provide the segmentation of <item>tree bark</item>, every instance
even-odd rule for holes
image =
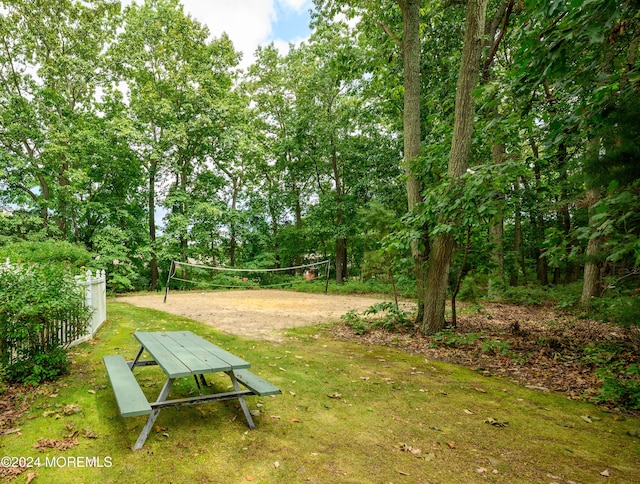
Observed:
[[[343,193],[342,180],[338,164],[338,154],[332,139],[332,168],[335,182],[336,212],[336,226],[341,230],[344,224],[343,207]],[[336,238],[336,284],[342,284],[347,273],[347,239],[341,235]]]
[[[504,216],[503,212],[504,208],[504,197],[501,195],[500,200],[499,212],[493,218],[492,224],[489,229],[489,239],[492,245],[492,256],[494,268],[488,282],[488,294],[490,298],[498,296],[500,291],[504,285]],[[497,164],[504,162],[506,151],[505,144],[501,142],[492,145],[492,163]]]
[[[586,251],[586,259],[584,269],[584,279],[581,300],[583,306],[588,307],[591,303],[591,299],[599,296],[602,290],[601,263],[598,258],[599,254],[599,249],[602,241],[602,237],[593,237],[589,239]],[[600,195],[598,189],[589,189],[587,192],[587,197],[591,206],[599,200]]]
[[[522,212],[520,191],[521,192],[519,179],[517,179],[514,188],[514,197],[516,201],[514,228],[514,241],[513,245],[514,261],[513,268],[511,272],[510,283],[511,286],[517,286],[519,283],[519,273],[521,272],[524,278],[526,279],[526,268],[522,240],[523,242],[522,225]]]
[[[422,201],[421,184],[415,170],[415,158],[420,153],[421,137],[420,114],[420,64],[421,60],[420,49],[420,0],[398,0],[402,12],[403,22],[403,37],[400,45],[403,57],[404,79],[403,131],[404,139],[404,162],[408,207],[409,212],[413,212]],[[411,250],[417,289],[417,298],[418,312],[415,322],[419,323],[423,320],[424,309],[426,273],[425,268],[425,263],[429,256],[429,240],[427,228],[423,227],[420,231],[421,235],[420,239],[411,241]]]
[[[475,111],[475,103],[472,95],[478,81],[488,0],[469,0],[466,13],[465,36],[456,90],[455,111],[453,133],[447,176],[452,179],[457,179],[467,171],[471,150]],[[445,304],[448,276],[455,240],[451,234],[443,234],[436,237],[431,248],[429,267],[427,272],[424,315],[421,329],[423,333],[432,333],[442,330],[445,326]]]
[[[536,268],[537,278],[541,285],[545,286],[549,284],[548,277],[548,262],[541,250],[545,230],[544,223],[544,218],[541,210],[537,206],[536,209],[531,211],[531,222],[534,229],[534,237],[535,241],[534,256],[536,260]],[[537,202],[541,203],[542,193],[541,170],[540,168],[537,145],[532,141],[532,146],[535,160],[534,163],[534,172],[536,184],[536,194]]]
[[[232,176],[232,195],[231,208],[230,231],[230,250],[229,248],[230,266],[235,268],[236,262],[236,251],[237,247],[236,230],[236,216],[237,202],[239,189],[238,184],[238,180]]]
[[[149,167],[148,192],[148,222],[149,237],[151,249],[150,270],[150,279],[151,277],[150,289],[154,291],[157,287],[159,278],[158,263],[156,253],[156,234],[155,211],[155,183],[157,168],[157,161],[153,160],[149,160]]]

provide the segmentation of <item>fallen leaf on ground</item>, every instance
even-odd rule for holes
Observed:
[[[70,405],[66,405],[63,409],[63,413],[66,415],[71,415],[79,413],[82,411],[81,407],[77,405],[73,404],[68,404]]]
[[[421,449],[412,447],[405,443],[400,443],[399,446],[400,450],[404,452],[408,452],[414,455],[419,456],[420,456],[422,452]]]
[[[450,441],[446,444],[448,445],[450,449],[455,449],[456,447],[455,443],[452,441]]]
[[[509,424],[508,423],[507,421],[500,421],[490,417],[486,419],[483,422],[497,427],[505,427]]]
[[[327,395],[330,398],[334,399],[338,399],[342,398],[342,395],[339,393],[335,392],[335,393]]]
[[[77,445],[78,445],[78,440],[74,438],[66,438],[61,440],[55,439],[48,439],[40,438],[37,444],[34,445],[34,447],[42,452],[46,449],[51,448],[58,450],[67,450]]]
[[[95,439],[99,438],[98,437],[98,435],[93,431],[89,429],[83,429],[81,433],[82,436],[86,438]]]

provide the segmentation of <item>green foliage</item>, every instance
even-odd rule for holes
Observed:
[[[43,241],[24,241],[12,243],[0,248],[0,260],[4,261],[8,257],[12,263],[20,263],[31,264],[35,263],[59,265],[72,270],[78,270],[82,268],[91,267],[93,255],[83,247],[63,241],[49,240]]]
[[[507,302],[529,306],[535,306],[543,304],[550,301],[549,289],[546,287],[535,285],[529,285],[525,286],[507,287],[502,294],[502,299]]]
[[[598,374],[603,381],[599,400],[604,403],[611,404],[623,409],[634,410],[640,410],[640,365],[636,364],[629,364],[622,362],[616,362],[598,371]]]
[[[622,326],[627,328],[640,326],[640,299],[636,292],[617,293],[614,292],[601,298],[594,299],[592,302],[593,317],[600,320],[614,322]]]
[[[448,329],[436,333],[430,338],[434,341],[449,346],[469,345],[473,344],[478,340],[482,338],[482,334],[478,333],[464,333],[460,334]]]
[[[19,361],[11,365],[6,372],[6,377],[8,380],[30,385],[37,385],[46,381],[54,380],[63,375],[68,373],[70,365],[66,351],[61,347],[54,347],[45,352],[38,352],[33,354],[31,358]]]
[[[356,335],[363,335],[368,334],[371,330],[371,326],[370,322],[364,318],[355,310],[350,310],[341,316],[341,320],[345,322],[349,327],[351,327]]]
[[[465,301],[476,303],[482,296],[486,295],[487,276],[473,272],[463,278],[458,295],[458,300]]]
[[[598,237],[603,238],[602,253],[599,259],[619,264],[623,264],[635,268],[640,267],[640,179],[624,189],[616,182],[611,182],[608,191],[608,195],[596,203],[592,208],[594,214],[591,218],[592,226],[583,228],[578,231],[578,237],[584,241]]]
[[[625,361],[622,348],[609,344],[594,345],[585,346],[583,360],[597,368],[596,372],[602,383],[597,401],[623,409],[630,410],[640,410],[640,366],[636,363]]]
[[[100,254],[98,260],[101,266],[106,268],[107,276],[107,286],[111,292],[119,293],[144,288],[143,270],[140,263],[133,258],[131,247],[134,243],[130,238],[130,233],[111,227],[104,227],[94,238],[94,249]]]
[[[403,311],[392,302],[384,301],[373,305],[360,313],[354,310],[348,312],[340,318],[354,330],[355,334],[361,335],[366,334],[373,329],[378,328],[391,332],[405,331],[413,327],[412,313],[408,311]]]
[[[499,354],[505,356],[511,355],[511,350],[510,352],[511,345],[508,341],[494,340],[484,340],[482,344],[482,352],[487,353]]]
[[[59,332],[63,326],[68,339],[72,340],[85,333],[89,318],[89,310],[84,305],[83,297],[74,279],[64,270],[54,265],[34,265],[32,266],[19,266],[0,269],[0,358],[9,378],[17,381],[35,384],[55,377],[65,372],[68,367]]]

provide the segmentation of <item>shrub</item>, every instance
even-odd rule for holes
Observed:
[[[373,305],[361,313],[354,310],[349,311],[341,317],[354,331],[354,333],[360,335],[369,333],[374,328],[380,328],[386,331],[393,332],[410,329],[413,325],[410,312],[401,310],[392,302],[381,302]]]
[[[600,394],[599,401],[606,403],[613,404],[621,408],[632,410],[640,410],[640,365],[636,364],[627,364],[623,362],[616,362],[603,368],[598,371],[598,375],[602,378],[603,382]]]
[[[84,306],[83,298],[74,280],[66,271],[55,265],[35,266],[21,266],[0,269],[0,364],[3,365],[10,380],[34,384],[54,378],[66,372],[68,365],[61,338],[62,328],[70,341],[85,333],[89,319],[89,309]]]
[[[592,306],[595,312],[592,316],[600,320],[613,322],[627,328],[635,326],[640,326],[640,298],[636,295],[632,295],[615,294],[617,295],[608,295],[602,298],[592,300]]]
[[[71,269],[77,269],[90,266],[92,259],[92,254],[82,247],[63,241],[48,240],[46,241],[23,241],[6,245],[0,249],[0,261],[4,262],[5,258],[10,258],[12,263],[23,263],[30,264],[34,263],[59,265]]]

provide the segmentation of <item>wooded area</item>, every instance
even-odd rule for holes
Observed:
[[[331,257],[337,284],[351,279],[388,281],[405,287],[418,301],[417,325],[427,334],[445,327],[445,300],[466,291],[498,296],[518,286],[580,284],[583,306],[613,295],[623,322],[638,324],[640,271],[640,71],[640,5],[634,0],[315,0],[311,38],[282,55],[273,45],[257,49],[255,63],[245,71],[238,69],[239,56],[228,37],[212,38],[206,28],[185,14],[177,0],[151,0],[122,9],[118,0],[14,0],[0,1],[0,241],[7,247],[22,241],[68,241],[95,254],[91,263],[107,271],[111,291],[157,289],[172,260],[193,260],[212,265],[261,268],[288,267]]]

